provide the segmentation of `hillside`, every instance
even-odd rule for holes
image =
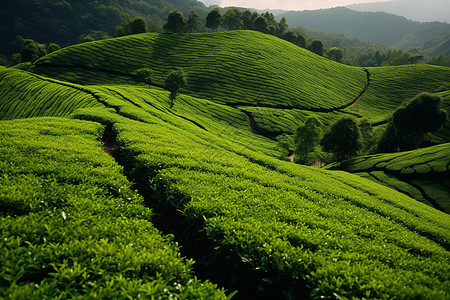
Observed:
[[[357,11],[365,11],[378,12],[378,11],[400,15],[409,19],[422,22],[430,22],[437,21],[450,23],[450,19],[447,13],[450,9],[449,1],[443,0],[431,0],[424,2],[420,1],[398,0],[390,0],[392,1],[381,2],[363,3],[348,5],[347,7]]]
[[[338,115],[341,107],[355,102],[367,85],[368,74],[364,70],[335,63],[273,37],[253,32],[238,31],[226,33],[170,35],[144,34],[73,46],[45,56],[28,70],[0,68],[1,100],[0,186],[1,252],[0,298],[25,298],[130,298],[236,299],[375,298],[415,298],[446,299],[449,293],[450,219],[448,215],[393,189],[347,172],[316,169],[281,161],[274,140],[252,133],[253,125],[245,111],[252,109],[287,111],[297,109],[323,116]],[[182,66],[188,73],[188,84],[170,107],[169,93],[160,88],[167,70]],[[156,84],[150,86],[135,82],[135,70],[143,67],[152,67]],[[443,68],[430,69],[428,76],[436,76],[436,82],[426,81],[423,86],[430,89],[448,76]],[[369,73],[395,78],[393,69],[372,69]],[[414,72],[408,69],[407,76],[412,81]],[[429,71],[418,67],[418,74]],[[369,105],[362,110],[370,114]]]
[[[279,16],[279,18],[285,17],[290,27],[296,27],[300,26],[309,28],[313,30],[338,34],[343,34],[350,37],[354,37],[374,43],[378,43],[388,47],[401,48],[407,50],[414,48],[421,48],[424,44],[429,42],[434,39],[447,35],[450,30],[450,24],[446,23],[435,22],[421,23],[416,21],[412,21],[400,16],[381,12],[361,12],[342,7],[309,11],[288,12]]]
[[[375,181],[399,191],[415,199],[448,213],[450,213],[450,155],[450,144],[448,143],[412,151],[389,154],[380,154],[356,158],[346,161],[341,164],[334,164],[326,167],[329,169],[341,169]]]
[[[51,54],[37,61],[33,71],[42,74],[81,84],[93,84],[111,82],[118,75],[127,76],[134,82],[133,75],[137,69],[148,67],[153,70],[154,84],[161,86],[167,73],[176,67],[183,67],[189,76],[189,84],[184,92],[193,96],[212,100],[218,103],[230,105],[280,107],[330,110],[345,106],[354,101],[359,95],[367,82],[366,75],[362,68],[349,67],[318,56],[309,51],[272,36],[252,31],[229,31],[229,32],[177,35],[152,33],[76,45]],[[95,74],[89,77],[79,76],[87,70]]]

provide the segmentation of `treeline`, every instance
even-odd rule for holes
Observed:
[[[117,27],[124,21],[139,15],[145,19],[150,31],[162,31],[162,26],[169,13],[176,8],[187,14],[192,10],[196,11],[204,18],[209,10],[202,2],[195,0],[83,0],[10,0],[8,1],[0,1],[0,53],[9,56],[20,50],[24,39],[29,38],[45,44],[54,42],[64,47],[81,42],[85,39],[96,39],[116,36]]]

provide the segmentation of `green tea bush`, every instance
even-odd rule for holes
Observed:
[[[12,299],[75,298],[131,298],[226,299],[223,291],[207,281],[201,281],[193,276],[192,260],[181,258],[178,247],[169,236],[163,236],[155,229],[150,221],[153,212],[142,204],[142,198],[131,188],[131,184],[122,174],[123,170],[112,158],[102,151],[98,139],[103,132],[103,126],[93,122],[53,118],[39,118],[0,122],[1,141],[0,152],[0,250],[2,254],[0,261],[0,297]]]

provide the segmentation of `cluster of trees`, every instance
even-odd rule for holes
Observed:
[[[46,45],[45,44],[41,44],[31,39],[22,39],[22,46],[20,52],[13,54],[11,60],[13,65],[18,64],[24,62],[33,62],[45,55],[61,49],[59,45],[54,43],[50,43]],[[6,65],[6,59],[3,59],[4,65]]]
[[[395,111],[385,127],[374,133],[372,126],[366,119],[357,120],[352,117],[343,117],[332,125],[328,132],[324,133],[322,124],[317,117],[311,116],[306,119],[304,124],[297,128],[295,135],[284,134],[277,137],[278,146],[282,151],[284,156],[294,153],[296,162],[303,164],[310,165],[316,162],[337,161],[341,162],[354,156],[374,153],[404,151],[416,149],[420,146],[428,132],[434,132],[440,129],[447,119],[447,112],[441,109],[442,100],[438,95],[427,93],[422,93],[405,103]]]

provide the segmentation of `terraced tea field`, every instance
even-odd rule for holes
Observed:
[[[214,101],[221,104],[300,108],[332,109],[344,106],[356,99],[366,84],[366,73],[360,68],[354,68],[330,61],[292,44],[269,35],[251,31],[174,35],[170,34],[156,34],[152,33],[76,45],[48,55],[37,62],[35,71],[65,80],[83,84],[96,84],[111,80],[112,75],[128,76],[132,77],[136,70],[145,67],[153,69],[155,84],[162,86],[167,73],[175,67],[182,67],[189,76],[188,86],[184,92],[193,96]],[[85,70],[98,73],[97,75],[85,77]]]
[[[359,299],[447,299],[450,292],[450,216],[432,207],[422,192],[435,189],[436,184],[444,186],[448,173],[448,143],[410,153],[363,158],[347,162],[348,172],[317,169],[281,161],[274,140],[252,133],[256,127],[268,135],[287,132],[311,114],[317,114],[326,125],[346,112],[339,109],[357,100],[367,82],[367,72],[329,61],[273,37],[248,31],[208,34],[144,34],[72,46],[44,57],[28,71],[1,68],[0,129],[0,173],[1,237],[0,298],[91,298],[264,299]],[[169,93],[160,88],[167,71],[180,66],[189,73],[189,83],[170,107]],[[416,176],[411,182],[423,188],[409,193],[399,192],[401,184],[386,184],[395,181],[388,173]],[[134,71],[148,66],[154,70],[156,84],[150,87],[134,82]],[[432,184],[416,182],[425,180],[421,176],[442,178]],[[436,81],[448,80],[443,68]],[[373,70],[374,74],[392,74],[385,70]],[[434,88],[436,84],[429,80],[423,87]],[[438,70],[419,65],[416,70]],[[370,116],[370,104],[361,109]],[[390,179],[374,182],[374,176]],[[33,105],[39,107],[32,113],[27,110]],[[445,139],[445,132],[432,137]],[[59,118],[39,118],[53,114]],[[408,69],[407,76],[413,78],[413,71]],[[372,121],[383,113],[375,112]],[[357,109],[362,99],[351,110]]]
[[[341,169],[359,175],[395,189],[415,199],[448,213],[450,213],[450,143],[446,143],[422,149],[406,152],[387,154],[382,154],[360,157],[346,161],[341,165],[337,164],[328,166],[329,169]]]

